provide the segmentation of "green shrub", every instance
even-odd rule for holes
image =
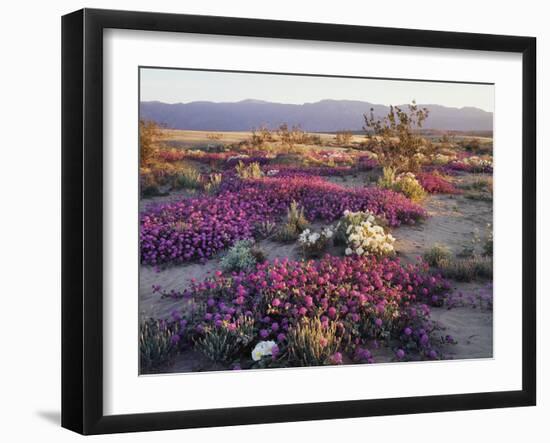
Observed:
[[[340,131],[336,132],[335,141],[336,145],[349,145],[353,137],[353,133],[352,132],[347,130],[342,130],[344,131]]]
[[[492,142],[486,143],[481,143],[479,139],[474,138],[469,140],[464,140],[461,144],[463,148],[467,151],[472,152],[478,155],[488,154],[492,154],[493,150]]]
[[[464,196],[469,199],[483,201],[493,201],[493,181],[492,177],[476,176],[472,182],[462,185],[461,188],[465,190]]]
[[[287,336],[288,348],[288,357],[291,364],[298,366],[317,366],[326,364],[330,362],[330,358],[336,353],[340,345],[341,340],[336,333],[336,325],[334,321],[328,325],[324,326],[318,318],[309,318],[305,317],[293,328],[289,330]]]
[[[407,173],[397,177],[392,190],[399,192],[403,194],[414,202],[418,202],[422,200],[426,197],[426,192],[422,186],[415,177],[412,173]]]
[[[268,238],[272,236],[275,232],[276,228],[276,224],[270,221],[265,221],[258,223],[255,227],[255,232],[258,237],[263,238]]]
[[[423,200],[426,196],[426,192],[415,176],[411,173],[404,173],[397,176],[395,174],[395,169],[390,167],[383,167],[383,176],[378,180],[378,185],[383,188],[390,189],[403,194],[407,197],[416,202]]]
[[[180,170],[175,177],[174,182],[174,187],[180,189],[199,189],[203,187],[202,182],[201,175],[198,170],[192,167],[185,167]]]
[[[140,354],[140,368],[141,372],[148,372],[170,362],[174,357],[178,350],[179,337],[176,323],[168,325],[165,321],[150,318],[140,324],[139,344]]]
[[[451,252],[448,247],[444,245],[437,244],[424,253],[423,258],[430,266],[435,267],[440,267],[444,263],[451,260],[452,256]]]
[[[233,325],[225,322],[219,327],[214,326],[210,326],[205,329],[203,336],[195,341],[195,347],[207,357],[214,362],[227,364],[231,363],[240,355],[246,352],[246,348],[251,344],[254,337],[254,322],[253,318],[242,316]]]
[[[161,191],[159,184],[156,179],[155,175],[150,168],[142,168],[140,171],[140,192],[141,196],[145,198],[149,197],[162,196],[168,195],[168,193]]]
[[[254,267],[257,263],[265,261],[265,256],[262,250],[256,246],[253,240],[240,240],[235,243],[221,260],[221,267],[226,272],[238,272],[248,270]]]
[[[492,178],[490,177],[476,176],[474,179],[468,186],[469,189],[481,191],[490,190],[492,190]]]
[[[298,207],[297,202],[293,200],[287,212],[287,220],[281,227],[277,233],[277,240],[285,242],[295,241],[299,236],[309,225],[309,223],[304,214],[303,208]]]
[[[264,175],[258,162],[254,162],[247,165],[241,161],[239,161],[235,168],[238,176],[242,179],[259,179]]]
[[[456,258],[443,261],[439,267],[442,275],[447,278],[465,282],[482,279],[491,279],[493,275],[493,261],[491,257],[475,255],[468,258]]]
[[[162,192],[158,186],[156,185],[150,185],[148,186],[143,186],[141,189],[141,195],[143,198],[147,198],[161,196],[165,196],[169,195],[168,192]]]
[[[471,190],[472,191],[467,191],[464,193],[464,197],[473,200],[492,202],[493,200],[493,194],[489,192],[485,191],[481,191]]]
[[[297,230],[295,226],[288,223],[285,223],[277,230],[276,239],[281,242],[285,242],[286,243],[296,241],[300,234]]]
[[[437,244],[427,251],[423,256],[424,260],[431,266],[437,268],[444,277],[460,281],[467,282],[475,280],[491,279],[493,272],[492,249],[490,254],[485,253],[485,248],[489,248],[489,246],[483,246],[484,251],[482,255],[478,250],[480,242],[479,236],[475,232],[472,242],[464,246],[460,252],[454,257],[446,246]]]
[[[380,187],[388,189],[392,189],[394,185],[396,177],[396,172],[394,168],[390,167],[384,167],[383,170],[383,176],[379,179],[378,184]]]
[[[222,180],[222,174],[218,173],[213,173],[208,176],[208,180],[204,184],[204,190],[209,193],[215,193],[219,190]]]

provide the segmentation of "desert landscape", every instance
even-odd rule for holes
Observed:
[[[211,130],[168,128],[161,118],[140,120],[140,275],[139,308],[141,374],[379,363],[492,357],[493,339],[492,249],[493,143],[491,130],[430,129],[431,108],[414,103],[404,106],[389,106],[382,115],[365,108],[361,130],[307,131],[297,124],[259,125],[248,130]]]

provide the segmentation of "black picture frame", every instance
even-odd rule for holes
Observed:
[[[536,38],[402,29],[173,14],[83,9],[64,16],[62,20],[62,426],[83,434],[95,434],[340,418],[525,406],[535,405],[536,401]],[[108,28],[307,40],[508,52],[522,54],[523,74],[522,123],[523,239],[522,303],[522,389],[515,391],[428,396],[216,409],[106,416],[103,411],[103,300],[102,296],[103,238],[103,150],[102,146],[103,128],[103,30]]]

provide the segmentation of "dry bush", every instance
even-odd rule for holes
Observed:
[[[287,212],[287,221],[281,226],[276,235],[276,239],[282,242],[286,242],[295,241],[304,230],[309,226],[309,222],[305,217],[303,208],[299,207],[296,201],[293,200]]]
[[[418,131],[428,117],[430,111],[426,108],[419,108],[413,100],[407,112],[398,107],[392,105],[388,114],[381,119],[376,119],[371,108],[370,115],[364,114],[365,125],[364,129],[368,134],[368,148],[377,154],[379,163],[383,166],[393,168],[397,173],[406,172],[416,172],[420,166],[419,156],[423,155],[424,147],[427,143],[425,139],[418,135]]]
[[[292,147],[296,144],[311,144],[316,140],[306,132],[302,130],[300,126],[295,125],[290,128],[287,123],[282,123],[277,130],[277,135],[280,141],[285,145]]]
[[[257,129],[253,127],[252,132],[251,143],[253,147],[261,147],[266,144],[264,143],[276,141],[273,133],[270,129],[265,126],[262,126]]]
[[[328,364],[331,358],[337,351],[340,346],[341,338],[337,336],[337,331],[336,324],[325,325],[317,318],[309,318],[305,317],[293,328],[289,330],[287,337],[288,343],[288,357],[292,364],[298,366],[316,366]]]
[[[157,149],[156,144],[161,134],[161,128],[155,121],[141,120],[139,122],[139,134],[140,156],[140,165],[143,167],[149,164],[154,159]]]
[[[221,140],[223,138],[223,134],[219,133],[207,133],[206,136],[208,140],[217,141]]]
[[[336,144],[341,145],[347,145],[351,142],[353,135],[351,131],[343,130],[345,131],[338,131],[336,134],[336,139],[335,137]]]
[[[264,174],[258,162],[254,162],[249,164],[246,164],[241,161],[239,161],[235,168],[237,176],[242,179],[256,179],[263,178]]]

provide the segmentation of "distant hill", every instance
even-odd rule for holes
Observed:
[[[141,118],[163,124],[170,128],[178,129],[214,131],[244,131],[264,125],[273,129],[286,121],[289,125],[300,125],[304,130],[314,132],[331,132],[344,129],[360,130],[364,124],[363,115],[373,108],[375,116],[382,116],[388,113],[389,107],[360,101],[342,100],[324,100],[313,103],[306,103],[301,105],[276,103],[256,100],[245,100],[239,102],[221,103],[202,101],[186,103],[169,104],[157,101],[141,102],[140,106]],[[429,104],[424,106],[431,111],[424,127],[430,129],[467,131],[484,131],[493,129],[493,114],[474,107],[455,108]]]

